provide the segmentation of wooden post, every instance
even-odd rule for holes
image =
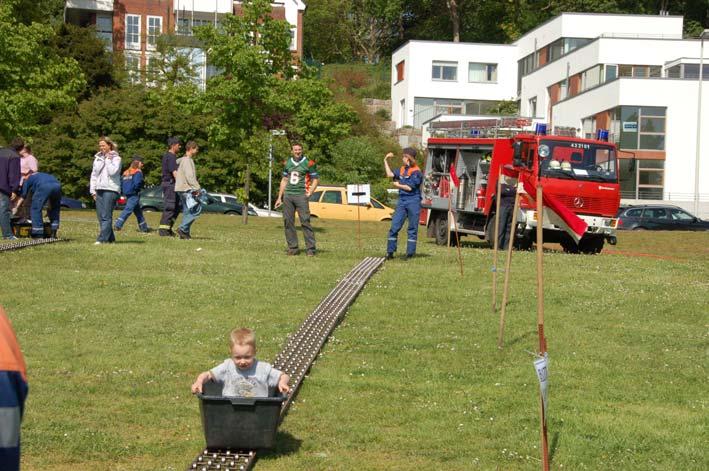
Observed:
[[[455,230],[456,238],[457,252],[460,269],[461,278],[462,277],[464,276],[463,269],[462,255],[461,253],[460,240],[458,234],[457,226],[457,222],[454,214],[450,213],[453,218],[454,232]]]
[[[505,268],[505,275],[503,291],[503,298],[501,308],[498,341],[498,349],[503,347],[504,321],[508,298],[510,270],[511,264],[512,250],[514,243],[515,235],[516,231],[517,215],[520,203],[520,194],[516,192],[515,197],[514,206],[510,231],[510,237],[507,249],[507,256]]]
[[[500,208],[500,199],[502,176],[502,167],[500,167],[498,177],[496,195],[496,207],[494,228],[493,255],[492,282],[492,310],[494,314],[496,311],[496,305],[497,275],[498,253],[499,216]]]
[[[362,249],[361,238],[361,228],[360,207],[360,198],[361,197],[357,196],[357,216],[358,220],[357,231],[358,249]]]
[[[452,195],[450,189],[450,181],[449,181],[448,204],[448,208],[446,224],[447,238],[447,252],[450,256],[450,241],[451,243],[450,236],[450,223],[452,216],[451,211],[452,213],[451,205]]]
[[[539,347],[539,353],[543,356],[546,351],[546,342],[544,334],[544,300],[543,277],[543,192],[541,184],[537,184],[536,191],[537,227],[536,235],[537,265],[537,303]],[[549,471],[549,457],[547,427],[543,399],[540,390],[540,431],[542,458],[542,470]]]

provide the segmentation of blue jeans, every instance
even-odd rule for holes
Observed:
[[[96,190],[96,207],[97,215],[100,227],[100,231],[96,241],[101,242],[115,242],[115,235],[113,231],[112,220],[112,216],[115,204],[119,196],[117,192],[106,190]]]
[[[115,227],[120,230],[133,212],[135,214],[138,224],[139,230],[142,232],[148,232],[149,229],[144,217],[142,209],[140,206],[140,195],[137,194],[127,197],[127,201],[124,209],[116,220]]]
[[[50,220],[52,232],[54,233],[58,230],[60,222],[61,192],[61,185],[57,184],[49,184],[38,187],[34,192],[31,203],[30,212],[32,223],[31,234],[33,238],[40,238],[44,237],[44,230],[42,212],[45,203],[49,202],[48,211],[48,216]]]
[[[11,213],[10,206],[11,204],[9,196],[1,192],[0,193],[0,228],[2,232],[2,237],[6,239],[14,237],[12,232],[11,219]]]
[[[414,255],[416,251],[416,247],[421,206],[419,198],[410,201],[400,200],[393,215],[391,227],[388,236],[387,253],[394,253],[397,249],[397,236],[407,218],[408,218],[407,243],[406,255]]]
[[[186,203],[187,195],[191,192],[179,192],[180,200],[182,205],[183,211],[183,215],[181,223],[179,229],[184,233],[189,235],[191,226],[196,219],[200,216],[202,209],[202,204],[200,203],[190,209],[189,210]]]

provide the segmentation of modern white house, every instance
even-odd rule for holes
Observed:
[[[668,16],[564,13],[532,30],[509,46],[409,41],[392,55],[392,116],[398,126],[420,126],[433,116],[447,111],[437,104],[453,98],[462,104],[513,98],[519,102],[521,115],[546,122],[553,131],[593,137],[597,129],[608,129],[619,150],[622,201],[664,200],[684,207],[704,217],[709,216],[709,97],[702,97],[702,83],[709,79],[709,66],[703,58],[703,40],[683,39],[682,17]],[[494,87],[482,88],[465,76],[449,74],[441,84],[439,64],[445,63],[459,71],[475,71],[492,48],[499,48],[495,65],[498,72]],[[482,115],[485,109],[470,110],[464,105],[449,108],[448,114]],[[430,104],[426,110],[416,104]],[[700,63],[703,70],[700,82]]]

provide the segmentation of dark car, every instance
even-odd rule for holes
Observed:
[[[163,210],[163,201],[162,188],[159,186],[147,187],[141,191],[141,197],[140,202],[142,210],[147,212],[154,211],[159,212]],[[218,200],[208,195],[208,203],[203,207],[203,211],[231,215],[241,215],[243,207],[241,203],[223,202]],[[117,205],[120,210],[125,204],[125,198],[121,197]]]
[[[79,200],[63,196],[62,195],[60,203],[61,208],[78,209],[84,209],[88,206],[83,202]]]
[[[619,212],[617,229],[622,230],[671,230],[698,231],[709,230],[709,222],[698,218],[683,209],[676,206],[668,205],[639,205],[622,208]]]

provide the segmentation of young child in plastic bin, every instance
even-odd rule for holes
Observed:
[[[290,390],[288,384],[290,379],[289,375],[274,368],[269,363],[260,361],[255,358],[256,349],[255,336],[253,330],[246,328],[238,328],[231,331],[229,344],[231,357],[212,369],[199,374],[191,388],[193,394],[202,393],[203,384],[208,381],[215,381],[223,384],[222,396],[235,397],[271,397],[277,388],[280,393],[287,394]]]

